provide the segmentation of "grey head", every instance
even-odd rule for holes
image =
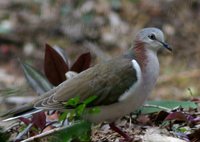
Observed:
[[[163,47],[171,51],[173,50],[167,45],[169,44],[165,43],[165,40],[163,32],[159,29],[157,28],[151,27],[149,28],[145,28],[139,31],[136,36],[136,40],[142,42],[147,47],[153,50],[157,50],[156,51],[162,47]]]

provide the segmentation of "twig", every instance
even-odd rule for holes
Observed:
[[[48,132],[44,132],[42,133],[37,135],[24,140],[21,142],[28,142],[41,138],[45,137],[51,134],[62,130],[66,128],[67,127],[59,127],[61,128],[57,128],[47,131]]]
[[[146,104],[142,106],[147,107],[151,107],[165,110],[169,112],[170,110],[171,112],[171,109],[164,107],[156,105]]]
[[[28,142],[38,139],[40,139],[49,135],[53,133],[61,131],[67,128],[68,127],[72,127],[69,125],[66,126],[57,128],[55,128],[46,132],[44,132],[35,136],[29,138],[22,141],[23,142]]]
[[[30,129],[33,125],[33,123],[29,124],[26,128],[27,129],[25,129],[21,132],[19,133],[15,140],[16,141],[21,139],[24,135],[28,133]]]

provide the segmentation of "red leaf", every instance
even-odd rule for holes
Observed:
[[[194,98],[190,101],[197,103],[200,103],[200,98]]]
[[[77,72],[78,73],[82,72],[84,70],[88,69],[90,66],[91,60],[91,56],[90,52],[86,52],[88,53],[85,53],[79,56],[78,58],[72,66],[70,70],[73,71]]]
[[[66,80],[65,74],[68,70],[68,66],[67,64],[56,50],[50,46],[51,45],[46,44],[45,54],[44,71],[46,76],[51,83],[56,86],[60,84],[61,83]]]
[[[35,114],[33,114],[32,123],[38,128],[43,129],[46,125],[46,117],[44,112],[39,112]]]
[[[28,125],[32,122],[28,119],[23,117],[20,117],[19,120],[23,122],[27,125]]]
[[[173,112],[169,114],[165,119],[166,120],[174,120],[183,121],[187,121],[187,118],[185,114],[181,112]]]
[[[58,54],[59,52],[59,54],[68,65],[68,58],[66,53],[63,49],[56,45],[54,45],[53,47],[54,51],[55,49]]]

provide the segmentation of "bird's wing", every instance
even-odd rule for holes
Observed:
[[[86,99],[94,95],[98,97],[89,105],[92,106],[107,105],[118,102],[120,96],[128,90],[137,80],[136,71],[133,66],[131,57],[129,58],[123,57],[125,58],[120,58],[114,59],[104,63],[99,64],[81,73],[75,77],[71,79],[64,82],[51,92],[53,94],[45,95],[49,97],[44,97],[36,102],[34,107],[42,109],[63,109],[64,106],[63,103],[68,101],[71,98],[75,98],[73,97],[79,96],[81,102]]]

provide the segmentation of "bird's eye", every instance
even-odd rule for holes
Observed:
[[[156,40],[156,36],[153,34],[152,34],[148,36],[151,40]]]

